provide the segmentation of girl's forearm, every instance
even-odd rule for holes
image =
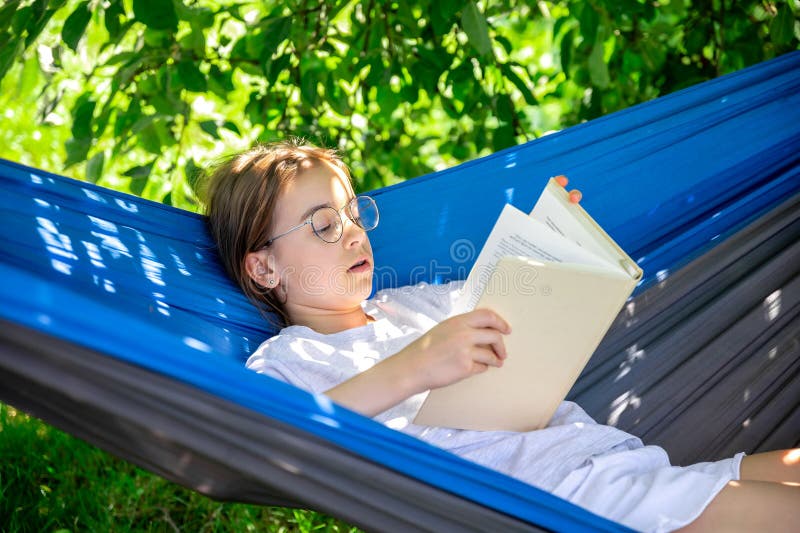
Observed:
[[[405,359],[396,355],[382,361],[371,368],[332,388],[325,392],[327,396],[337,403],[371,418],[394,406],[415,394],[422,391],[413,371],[408,366]]]

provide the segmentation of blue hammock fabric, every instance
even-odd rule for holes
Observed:
[[[216,259],[201,216],[10,162],[0,162],[0,320],[94,351],[196,389],[293,428],[401,474],[527,523],[555,530],[621,530],[625,529],[525,484],[463,460],[312,395],[243,368],[243,359],[274,332],[225,276]],[[381,210],[381,225],[370,234],[376,261],[375,289],[425,281],[438,283],[465,278],[504,203],[529,211],[550,175],[565,174],[584,194],[583,206],[642,267],[646,275],[634,293],[637,297],[800,192],[800,53],[792,53],[744,70],[460,166],[371,192]]]

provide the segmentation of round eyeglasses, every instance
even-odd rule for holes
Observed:
[[[310,224],[315,235],[327,243],[336,243],[341,239],[343,232],[343,224],[341,211],[345,211],[350,220],[365,231],[369,231],[377,227],[379,220],[378,208],[374,200],[367,196],[355,196],[340,210],[326,206],[317,208],[304,222],[286,231],[267,240],[264,247],[268,247],[277,239],[305,226]]]

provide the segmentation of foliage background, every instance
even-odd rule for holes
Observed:
[[[0,8],[0,157],[193,210],[201,209],[196,189],[200,167],[258,141],[301,135],[319,144],[338,147],[352,166],[357,191],[369,190],[460,163],[748,66],[800,47],[800,0],[537,0],[458,1],[344,0],[235,1],[231,0],[6,0]],[[190,529],[243,528],[245,524],[288,530],[340,527],[326,518],[287,511],[274,520],[256,511],[197,502],[198,498],[144,474],[1,404],[0,431],[4,460],[0,472],[0,522],[14,530],[101,529]],[[106,479],[95,497],[69,498]]]
[[[360,190],[368,190],[453,165],[723,74],[798,48],[800,1],[708,0],[475,1],[315,0],[266,1],[196,0],[10,0],[0,10],[0,106],[3,110],[0,156],[193,210],[199,209],[195,188],[198,167],[255,142],[297,135],[340,149],[349,161]]]

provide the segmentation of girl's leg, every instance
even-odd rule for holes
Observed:
[[[695,521],[680,530],[682,532],[775,532],[800,531],[800,487],[778,483],[759,481],[731,481],[712,501]]]
[[[742,461],[740,471],[740,479],[743,480],[800,483],[800,448],[759,453],[745,456]]]

